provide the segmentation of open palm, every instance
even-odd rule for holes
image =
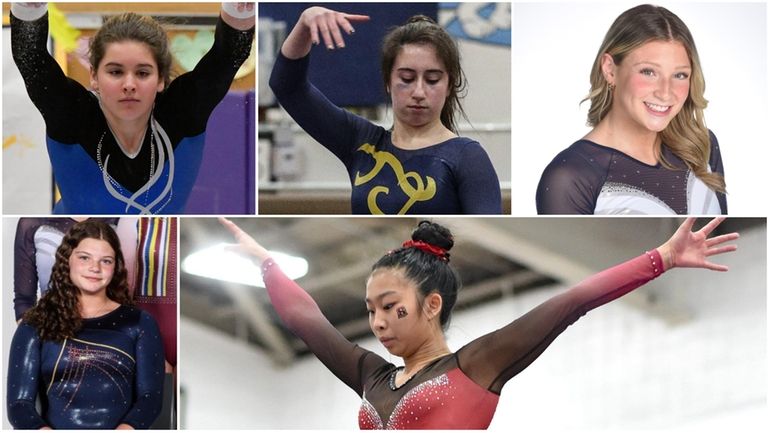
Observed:
[[[687,218],[680,226],[675,233],[659,250],[668,268],[679,267],[702,268],[723,272],[728,270],[727,266],[713,263],[707,259],[712,256],[734,251],[738,249],[736,245],[722,245],[739,237],[739,233],[731,233],[709,238],[710,233],[726,218],[719,217],[713,219],[698,231],[693,232],[692,228],[696,218]]]

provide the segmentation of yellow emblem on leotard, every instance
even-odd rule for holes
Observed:
[[[436,190],[436,181],[431,177],[426,175],[425,183],[417,172],[410,172],[406,173],[400,161],[392,154],[386,151],[376,151],[374,145],[366,143],[357,149],[369,154],[375,159],[375,165],[371,171],[363,176],[357,171],[353,186],[359,186],[368,182],[376,176],[386,164],[390,165],[394,172],[398,181],[398,185],[409,198],[409,199],[398,212],[399,215],[403,215],[418,201],[426,201],[431,199],[435,196]],[[369,210],[372,214],[385,214],[378,206],[376,202],[378,194],[382,193],[389,194],[389,188],[385,186],[375,186],[369,193],[367,199],[367,203]]]

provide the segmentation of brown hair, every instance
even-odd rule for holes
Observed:
[[[159,23],[150,17],[127,12],[109,18],[91,39],[89,46],[89,60],[95,73],[106,51],[107,44],[125,41],[134,41],[146,44],[150,50],[157,65],[159,75],[167,87],[170,82],[170,72],[172,61],[167,34]]]
[[[445,30],[429,17],[422,15],[417,15],[410,18],[406,23],[391,30],[385,37],[382,44],[381,66],[382,78],[387,91],[390,87],[390,80],[391,72],[397,56],[401,51],[403,46],[408,44],[429,45],[434,47],[438,58],[442,61],[447,71],[449,81],[448,86],[448,94],[440,115],[440,119],[443,125],[450,130],[457,133],[457,125],[454,117],[458,111],[467,119],[466,115],[462,107],[460,99],[464,97],[466,92],[467,81],[461,66],[459,50],[455,42]]]
[[[587,124],[596,127],[611,109],[613,100],[613,93],[602,72],[601,64],[604,53],[611,55],[615,64],[619,65],[628,53],[650,41],[676,41],[681,43],[687,52],[692,68],[689,94],[681,110],[660,134],[661,140],[673,153],[684,161],[688,168],[710,188],[716,191],[725,192],[725,183],[722,175],[709,172],[708,167],[711,146],[709,132],[705,124],[703,111],[709,102],[704,98],[705,81],[694,40],[688,28],[680,18],[665,8],[651,5],[640,5],[622,13],[610,27],[598,52],[591,71],[591,91],[583,101],[590,100],[591,105],[589,110]],[[661,154],[659,156],[665,167],[674,168]]]
[[[57,250],[48,289],[35,306],[24,314],[23,321],[36,328],[42,340],[60,341],[72,337],[81,329],[82,321],[79,310],[78,289],[71,281],[70,276],[69,257],[83,239],[89,238],[103,240],[109,243],[115,253],[115,268],[112,279],[106,289],[107,296],[113,301],[126,305],[133,305],[128,289],[127,273],[117,234],[108,224],[100,221],[88,220],[73,225],[64,237]]]

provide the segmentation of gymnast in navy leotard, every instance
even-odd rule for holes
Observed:
[[[25,312],[34,306],[39,296],[43,295],[47,290],[55,257],[55,253],[65,234],[78,221],[72,218],[54,217],[45,217],[41,218],[19,218],[15,237],[13,254],[14,266],[13,274],[14,288],[14,308],[16,321],[20,320]],[[104,218],[100,220],[116,228],[118,223],[118,218]]]
[[[659,215],[684,214],[727,214],[724,173],[720,149],[715,135],[706,128],[703,111],[708,103],[704,97],[705,81],[692,35],[682,20],[664,7],[641,5],[623,12],[611,26],[597,55],[591,73],[591,91],[585,100],[591,100],[587,123],[594,128],[584,137],[556,156],[544,170],[537,189],[536,203],[539,214],[636,214]]]
[[[727,267],[710,262],[708,257],[737,249],[723,243],[738,238],[737,232],[709,238],[709,234],[722,220],[714,219],[697,232],[692,232],[693,218],[684,222],[672,237],[659,247],[588,278],[572,288],[546,301],[526,314],[495,331],[475,339],[454,353],[449,349],[443,332],[448,322],[461,285],[458,274],[450,265],[449,251],[455,243],[449,229],[425,220],[415,229],[410,240],[382,257],[373,267],[366,284],[366,303],[371,331],[389,352],[404,359],[404,366],[397,366],[382,357],[347,340],[325,317],[311,296],[283,273],[268,251],[232,222],[222,219],[222,223],[234,235],[241,251],[262,264],[263,277],[269,297],[277,313],[288,329],[297,335],[330,371],[362,398],[358,419],[361,429],[481,429],[489,426],[505,384],[535,361],[564,330],[589,311],[624,295],[675,267],[692,267],[726,271]]]
[[[313,7],[304,11],[280,51],[269,82],[279,102],[302,128],[343,162],[347,170],[352,188],[352,212],[358,214],[500,214],[502,210],[500,184],[488,155],[477,141],[456,135],[455,113],[462,110],[459,99],[465,85],[456,44],[441,27],[427,17],[417,16],[390,32],[383,41],[382,64],[384,84],[393,104],[394,122],[392,129],[387,130],[334,105],[309,82],[307,73],[311,46],[322,41],[329,48],[345,46],[341,33],[353,33],[351,23],[369,20],[367,16],[345,14],[318,7]]]
[[[182,213],[195,181],[201,161],[208,117],[228,90],[237,70],[249,54],[254,32],[253,3],[250,18],[233,18],[224,7],[216,28],[214,45],[192,71],[170,80],[171,55],[165,30],[151,18],[129,13],[116,16],[108,20],[91,40],[90,52],[92,93],[66,76],[47,50],[48,20],[45,5],[13,3],[11,11],[11,37],[13,57],[25,82],[28,95],[45,119],[47,147],[56,182],[61,192],[61,199],[54,208],[54,214],[131,214]]]
[[[58,429],[83,429],[148,428],[159,414],[162,402],[164,362],[163,347],[157,324],[149,314],[132,306],[127,286],[125,265],[117,236],[112,228],[103,222],[88,220],[74,225],[63,239],[52,272],[50,288],[32,309],[27,311],[12,340],[8,365],[7,412],[10,423],[17,429],[39,429],[43,427]],[[38,397],[42,407],[41,413],[35,408]]]

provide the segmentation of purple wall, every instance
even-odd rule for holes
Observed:
[[[255,214],[255,155],[256,149],[255,132],[255,94],[253,90],[246,93],[230,91],[215,109],[208,122],[203,158],[195,185],[188,201],[185,213],[190,214]]]

